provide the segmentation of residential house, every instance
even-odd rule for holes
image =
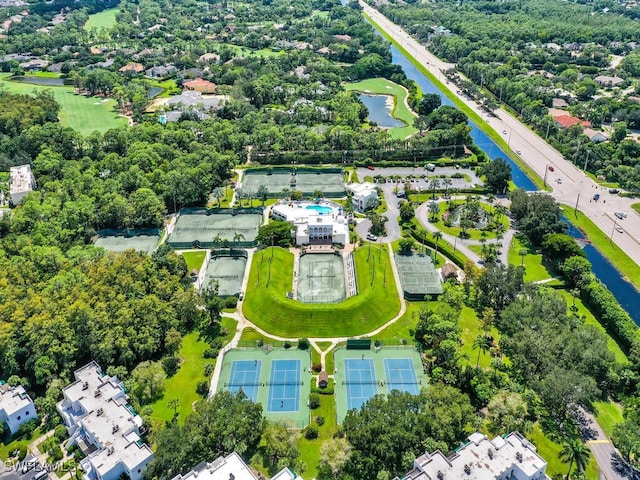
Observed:
[[[132,480],[142,480],[145,467],[153,460],[153,451],[141,441],[142,420],[128,404],[128,399],[122,382],[116,377],[111,377],[103,374],[99,365],[94,361],[73,372],[76,381],[63,389],[63,400],[57,404],[57,408],[70,435],[70,445],[77,444],[86,456],[81,462],[84,480],[117,480],[121,478],[128,478]]]
[[[218,54],[214,53],[205,53],[199,57],[197,61],[201,63],[217,63],[220,61],[220,57]]]
[[[201,78],[196,78],[196,79],[183,82],[183,86],[186,90],[198,92],[203,93],[208,93],[210,94],[215,93],[217,86],[215,83],[205,80]]]
[[[347,190],[352,193],[352,201],[355,211],[362,213],[366,211],[373,204],[378,200],[378,196],[376,188],[374,184],[370,182],[365,182],[363,183],[351,183],[346,186]]]
[[[3,383],[0,387],[0,423],[5,423],[12,435],[16,434],[22,424],[29,421],[37,418],[37,415],[34,403],[21,385],[14,387]]]
[[[119,72],[126,73],[140,73],[144,71],[144,67],[141,63],[131,62],[124,66],[119,69]]]
[[[558,109],[560,109],[568,107],[569,105],[567,101],[561,98],[552,98],[552,104],[553,108]]]
[[[42,70],[46,69],[50,62],[40,59],[36,58],[31,60],[20,63],[20,67],[25,70],[28,71]]]
[[[161,66],[155,66],[150,68],[145,71],[145,76],[149,78],[156,79],[162,79],[171,75],[178,70],[174,65],[163,65]]]
[[[589,128],[585,128],[583,132],[587,137],[589,137],[590,141],[594,143],[599,143],[604,142],[609,140],[609,136],[605,133],[601,131],[597,131],[593,129]]]
[[[17,205],[25,195],[36,189],[36,184],[35,179],[31,171],[30,165],[26,164],[27,165],[16,166],[10,167],[10,198],[13,205]]]
[[[577,124],[579,124],[585,127],[590,127],[591,125],[590,121],[585,121],[573,116],[568,114],[561,115],[555,116],[554,115],[554,119],[558,126],[562,128],[568,128]]]
[[[203,462],[198,465],[192,470],[184,475],[179,475],[173,478],[173,480],[258,480],[264,478],[263,476],[258,477],[253,472],[236,452],[232,452],[231,454],[225,457],[220,457],[212,462]],[[297,479],[302,480],[301,477],[297,477],[291,470],[285,468],[273,476],[271,480],[290,480]]]
[[[350,35],[344,34],[335,34],[334,33],[333,38],[340,41],[347,42],[351,41],[352,37]]]
[[[444,480],[449,479],[482,480],[492,479],[497,480],[549,480],[546,471],[547,462],[537,453],[535,446],[528,441],[518,432],[513,432],[503,437],[499,436],[490,441],[483,433],[476,432],[469,436],[466,443],[447,456],[437,450],[431,454],[427,453],[415,459],[413,469],[403,476],[402,480]],[[394,480],[400,480],[397,476]]]
[[[602,87],[610,88],[614,88],[625,82],[625,80],[616,76],[613,77],[609,76],[602,75],[595,77],[594,81],[598,85]]]

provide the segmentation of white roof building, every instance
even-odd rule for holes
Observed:
[[[0,422],[6,423],[12,435],[18,432],[20,425],[30,420],[37,418],[36,410],[32,400],[21,385],[14,387],[4,384],[0,386]]]
[[[36,183],[29,164],[25,165],[10,167],[10,192],[11,202],[16,206],[26,194],[36,189]]]
[[[70,444],[77,443],[87,455],[82,464],[85,479],[94,480],[117,480],[123,473],[133,480],[142,480],[143,470],[153,458],[153,453],[147,445],[142,443],[140,436],[141,419],[128,404],[126,393],[121,383],[117,378],[103,375],[100,366],[94,361],[73,372],[77,381],[63,389],[64,398],[57,406],[71,437]]]
[[[171,480],[259,480],[251,470],[237,453],[234,452],[226,457],[220,457],[212,462],[203,462],[186,474],[176,476]],[[286,467],[272,478],[272,480],[290,480],[297,479],[302,480],[300,476],[299,478]]]
[[[306,245],[312,243],[334,243],[345,245],[349,243],[349,236],[348,221],[344,215],[340,206],[329,202],[322,202],[318,204],[313,204],[309,202],[287,202],[274,205],[270,214],[274,218],[292,223],[295,234],[296,245]]]
[[[431,454],[427,453],[415,459],[413,469],[404,476],[402,480],[536,480],[540,479],[550,480],[546,473],[546,461],[537,454],[536,448],[519,433],[515,432],[490,440],[483,434],[476,432],[468,437],[468,442],[447,457],[438,450]]]
[[[370,204],[378,200],[378,196],[376,188],[374,184],[370,182],[366,182],[362,183],[351,183],[346,186],[347,190],[353,194],[352,199],[354,209],[358,212],[362,213],[368,208]]]

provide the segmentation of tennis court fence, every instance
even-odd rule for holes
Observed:
[[[342,381],[342,385],[378,385],[383,386],[387,384],[398,385],[398,384],[407,385],[420,385],[423,383],[419,381],[415,382],[407,382],[399,381],[395,380],[390,382],[384,379],[383,380],[353,381]]]
[[[304,386],[304,381],[291,382],[281,381],[277,381],[273,382],[261,382],[239,383],[224,383],[223,386],[226,387],[236,387],[240,388],[245,387],[275,386],[292,385],[297,385]]]

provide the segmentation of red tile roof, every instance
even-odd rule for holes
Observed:
[[[587,121],[580,120],[579,118],[568,115],[562,115],[554,117],[554,118],[558,125],[564,128],[568,128],[574,125],[579,124],[586,127],[590,127],[591,123]]]

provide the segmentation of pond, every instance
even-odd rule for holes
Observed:
[[[629,314],[636,324],[640,325],[640,292],[630,283],[626,281],[618,270],[591,244],[586,244],[584,250],[592,265],[593,271],[597,278],[605,284],[620,304]],[[515,185],[528,191],[534,191],[538,189],[524,172],[506,153],[473,122],[469,120],[469,124],[472,128],[471,136],[476,144],[492,159],[499,157],[503,158],[512,167],[512,178]],[[424,93],[435,93],[441,96],[443,105],[454,105],[449,99],[393,45],[390,48],[393,63],[401,66],[408,78],[416,82],[421,88]],[[580,231],[573,226],[566,218],[569,227],[567,233],[578,239],[584,238]]]
[[[393,108],[393,96],[388,95],[366,94],[359,94],[358,97],[364,103],[368,110],[368,121],[375,122],[378,126],[386,128],[404,127],[405,123],[391,116],[391,112]]]
[[[24,76],[14,76],[9,79],[12,81],[37,85],[44,86],[60,86],[71,85],[74,83],[72,81],[61,78],[46,77]]]

